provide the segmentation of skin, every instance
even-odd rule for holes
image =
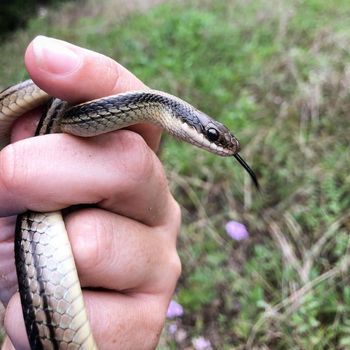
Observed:
[[[100,349],[152,349],[156,347],[164,322],[167,308],[181,270],[181,265],[176,249],[176,240],[180,226],[180,208],[170,193],[163,168],[155,153],[159,144],[161,132],[156,126],[141,125],[88,139],[81,139],[67,134],[58,134],[32,138],[40,114],[37,110],[24,116],[14,125],[12,133],[12,144],[0,151],[0,273],[0,299],[6,307],[5,328],[8,336],[2,349],[11,349],[10,338],[16,349],[29,349],[22,317],[14,267],[13,236],[16,215],[28,209],[38,211],[50,211],[64,208],[77,204],[94,204],[93,208],[75,210],[66,216],[65,220],[75,259],[94,336]],[[81,102],[117,93],[144,88],[144,84],[118,63],[107,57],[64,42],[39,36],[28,46],[25,56],[25,62],[28,72],[35,83],[50,94],[73,103]]]

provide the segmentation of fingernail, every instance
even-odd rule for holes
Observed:
[[[80,66],[81,62],[81,58],[77,54],[61,41],[43,36],[37,36],[33,42],[33,49],[37,65],[43,70],[53,74],[67,74],[71,73],[76,70]]]

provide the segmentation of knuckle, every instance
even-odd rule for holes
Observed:
[[[5,190],[11,193],[15,191],[20,191],[25,185],[27,172],[21,161],[22,158],[18,151],[18,149],[12,145],[8,145],[7,147],[3,149],[0,153],[0,181]]]
[[[182,218],[182,214],[181,207],[177,201],[173,198],[172,208],[171,210],[173,218],[174,225],[176,232],[176,237],[178,237],[180,233]]]
[[[122,77],[121,66],[111,58],[108,58],[106,66],[109,74],[108,75],[110,78],[110,91],[119,91],[120,89],[120,82]]]
[[[169,263],[169,270],[172,271],[176,281],[178,280],[182,272],[182,266],[181,261],[179,256],[176,251],[175,253],[171,255]]]
[[[122,131],[118,134],[123,153],[123,157],[122,162],[123,170],[128,174],[129,178],[133,181],[137,183],[149,181],[148,180],[150,176],[154,175],[154,173],[159,171],[158,167],[156,164],[155,157],[153,153],[146,143],[144,139],[138,134],[134,132],[126,131]]]
[[[155,349],[158,345],[161,333],[164,326],[165,320],[163,314],[160,312],[154,312],[149,314],[148,321],[148,326],[145,332],[147,336],[145,338],[146,342],[144,344],[144,349],[146,350]]]
[[[166,211],[165,218],[164,226],[161,226],[163,230],[166,230],[166,232],[169,232],[169,237],[175,244],[176,246],[176,241],[179,235],[181,230],[182,214],[181,208],[179,204],[174,198],[170,193],[170,195],[169,204]]]
[[[117,85],[119,87],[121,74],[120,75],[119,65],[111,58],[100,54],[96,54],[94,58],[93,66],[97,76],[99,77],[98,82],[100,89],[106,94],[111,94],[114,90]]]
[[[85,275],[90,273],[92,268],[97,271],[101,265],[103,265],[104,260],[107,259],[106,252],[110,251],[110,241],[107,239],[103,239],[103,237],[108,237],[110,230],[109,221],[107,217],[101,217],[102,211],[96,211],[96,209],[84,209],[71,214],[66,219],[66,223],[78,269],[83,281]]]

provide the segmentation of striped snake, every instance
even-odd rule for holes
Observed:
[[[151,89],[124,93],[94,100],[74,106],[69,106],[66,102],[53,98],[33,83],[30,79],[9,88],[0,93],[0,150],[10,142],[11,127],[15,120],[24,113],[46,103],[48,107],[37,128],[36,135],[64,132],[82,137],[94,136],[129,126],[138,123],[152,123],[160,126],[179,139],[221,156],[234,156],[248,172],[258,188],[256,175],[238,153],[240,147],[238,141],[225,126],[178,98],[169,94]],[[32,349],[96,349],[85,309],[80,285],[70,245],[61,212],[40,213],[30,211],[18,216],[15,237],[15,256],[19,290],[28,338]]]

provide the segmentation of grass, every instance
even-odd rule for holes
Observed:
[[[348,349],[350,345],[349,233],[350,229],[350,139],[348,114],[350,110],[350,28],[348,23],[350,5],[346,0],[325,1],[321,0],[291,1],[171,1],[139,11],[128,7],[120,16],[114,16],[112,9],[117,10],[121,3],[104,0],[98,4],[88,1],[78,7],[84,15],[80,17],[74,3],[63,6],[59,14],[50,12],[32,20],[27,30],[15,33],[13,38],[1,44],[0,67],[9,67],[0,74],[0,85],[5,86],[26,77],[21,56],[30,38],[40,33],[65,39],[114,57],[152,87],[170,92],[182,97],[230,127],[243,144],[241,153],[259,175],[263,193],[257,193],[241,168],[227,159],[221,159],[166,137],[161,153],[173,192],[183,209],[183,225],[179,248],[184,270],[174,298],[184,307],[184,315],[167,323],[158,349],[192,349],[194,338],[203,337],[209,341],[214,349]],[[225,234],[224,225],[231,219],[244,223],[250,232],[250,239],[239,242],[233,241]]]

